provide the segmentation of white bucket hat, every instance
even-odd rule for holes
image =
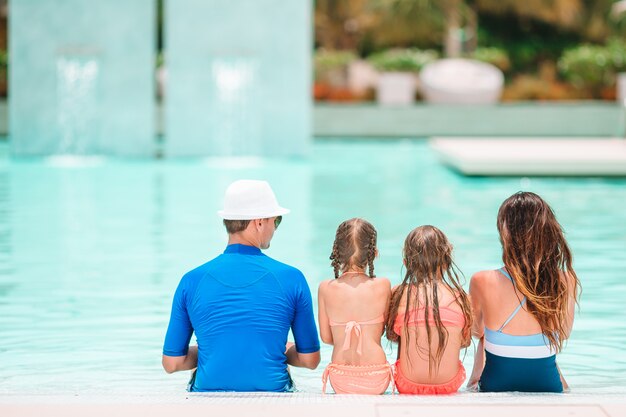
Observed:
[[[224,209],[217,212],[219,216],[226,220],[247,220],[267,218],[284,215],[291,211],[278,205],[275,195],[268,182],[257,180],[239,180],[230,184],[226,190],[224,201]]]

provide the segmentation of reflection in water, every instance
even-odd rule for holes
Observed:
[[[166,247],[164,240],[165,218],[165,214],[167,211],[167,203],[164,190],[165,184],[163,172],[159,171],[154,174],[152,191],[153,195],[153,207],[151,215],[151,240],[153,252],[154,268],[151,274],[154,285],[158,285],[163,282],[167,259],[165,255]]]
[[[258,82],[257,77],[258,63],[255,59],[246,57],[221,57],[213,60],[211,67],[211,75],[215,89],[213,109],[211,116],[212,122],[212,142],[217,150],[216,154],[225,156],[232,155],[263,155],[262,142],[259,136],[261,131],[259,123],[260,105],[258,95]]]
[[[86,55],[71,56],[67,55],[57,58],[57,92],[58,102],[57,121],[60,133],[60,142],[56,153],[63,154],[80,154],[95,153],[94,145],[97,145],[98,133],[98,95],[99,63],[97,57]]]

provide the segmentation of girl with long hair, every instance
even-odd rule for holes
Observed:
[[[497,226],[502,246],[503,267],[495,270],[477,272],[471,279],[470,290],[474,316],[473,335],[480,340],[472,375],[467,388],[491,391],[562,392],[568,388],[556,364],[556,354],[562,350],[564,342],[569,337],[573,324],[575,307],[580,289],[580,283],[572,266],[572,255],[562,229],[549,205],[539,196],[531,192],[518,192],[505,200],[498,211]]]
[[[386,312],[391,291],[389,279],[377,278],[374,273],[374,260],[377,255],[377,231],[371,224],[363,219],[353,218],[340,224],[337,230],[331,256],[334,278],[320,283],[318,296],[320,336],[323,342],[334,346],[331,362],[323,373],[323,392],[326,392],[326,384],[329,380],[336,394],[371,394],[375,395],[384,393],[392,380],[392,372],[381,344]]]
[[[470,301],[462,286],[452,258],[452,246],[442,231],[435,226],[419,226],[408,234],[404,244],[403,257],[406,273],[402,283],[393,290],[386,326],[386,335],[389,340],[398,343],[398,359],[395,365],[395,381],[398,392],[408,394],[448,394],[456,392],[465,380],[465,370],[459,358],[460,350],[470,345],[472,319]]]

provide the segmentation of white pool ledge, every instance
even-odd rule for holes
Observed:
[[[515,138],[505,137],[482,139],[461,137],[451,138],[443,138],[433,137],[430,143],[442,162],[466,175],[487,176],[626,176],[626,139],[614,138]]]

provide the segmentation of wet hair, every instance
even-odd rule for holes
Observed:
[[[434,226],[427,225],[418,227],[410,232],[404,241],[403,258],[406,269],[406,273],[402,283],[395,290],[392,295],[387,316],[386,331],[386,337],[391,341],[397,341],[400,337],[394,330],[394,324],[403,296],[406,304],[404,315],[404,324],[406,329],[409,325],[410,311],[417,308],[424,308],[425,329],[428,342],[428,350],[417,347],[418,352],[428,354],[429,366],[429,374],[437,371],[447,345],[449,333],[442,322],[439,309],[439,297],[438,284],[444,284],[455,296],[455,302],[461,309],[465,319],[465,323],[462,332],[462,346],[468,346],[471,341],[472,312],[469,297],[463,289],[459,277],[460,273],[453,262],[452,255],[453,248],[443,232]],[[433,330],[430,324],[431,312],[438,338],[438,348],[433,352],[431,345]],[[409,332],[403,343],[408,344]]]
[[[580,289],[580,282],[572,267],[572,255],[562,229],[549,205],[534,192],[518,192],[505,200],[498,211],[497,224],[503,251],[502,260],[516,287],[527,299],[526,308],[535,318],[541,327],[543,334],[553,349],[560,351],[568,334],[567,319],[570,294],[574,294],[575,303]]]
[[[225,226],[228,233],[231,234],[237,233],[245,230],[248,226],[251,220],[230,220],[224,219],[223,222],[224,226]]]
[[[336,279],[340,276],[340,272],[344,272],[351,267],[357,267],[365,270],[367,267],[370,278],[375,278],[373,263],[376,255],[377,236],[377,232],[373,225],[364,219],[358,218],[353,218],[343,222],[338,226],[330,258],[334,273]]]

